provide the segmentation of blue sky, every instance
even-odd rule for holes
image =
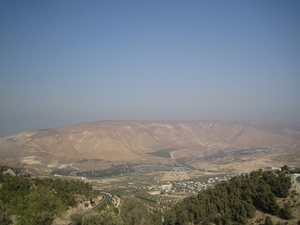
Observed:
[[[294,1],[155,1],[52,1],[0,1],[0,137],[27,130],[49,128],[89,121],[110,120],[294,120],[300,120],[300,1]]]

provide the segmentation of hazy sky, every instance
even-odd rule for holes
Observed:
[[[262,1],[248,0],[224,1],[177,1],[173,0],[155,1],[54,1],[0,1],[0,137],[31,129],[49,128],[89,121],[108,120],[283,120],[300,120],[300,1]]]

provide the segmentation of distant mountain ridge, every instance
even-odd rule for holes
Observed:
[[[0,163],[9,165],[26,164],[36,165],[51,164],[52,162],[70,158],[79,160],[84,158],[93,159],[111,160],[128,159],[138,159],[145,156],[150,157],[146,153],[170,147],[178,149],[191,149],[199,151],[206,149],[219,149],[229,147],[247,147],[260,146],[264,147],[281,146],[296,146],[300,145],[300,123],[262,123],[240,122],[216,121],[192,121],[188,122],[184,121],[101,121],[97,122],[84,123],[52,129],[28,131],[0,139]]]

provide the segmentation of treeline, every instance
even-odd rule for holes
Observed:
[[[150,200],[140,195],[135,198],[122,198],[121,207],[117,209],[110,203],[96,212],[87,214],[84,212],[81,214],[75,213],[71,219],[79,225],[161,225],[163,217],[165,225],[186,225],[195,224],[199,225],[214,224],[218,225],[241,224],[248,224],[249,218],[253,218],[257,210],[280,217],[287,220],[293,217],[290,203],[285,202],[281,207],[277,202],[277,198],[286,198],[289,194],[289,190],[291,186],[291,179],[289,175],[290,171],[288,167],[283,167],[282,172],[274,173],[272,172],[254,171],[249,174],[244,174],[233,178],[229,181],[219,183],[215,188],[200,192],[197,195],[185,198],[170,209],[163,213],[153,208],[146,205],[142,200]],[[30,178],[28,175],[9,173],[2,174],[4,170],[0,168],[0,224],[7,225],[12,224],[21,225],[50,225],[55,218],[61,216],[71,206],[75,206],[80,198],[86,200],[90,200],[98,194],[92,188],[91,184],[80,181],[71,180]],[[271,217],[266,217],[265,224],[272,224]]]
[[[114,206],[109,204],[96,212],[89,214],[84,215],[74,222],[78,225],[162,225],[162,216],[161,212],[155,209],[151,209],[144,203],[140,200],[132,197],[123,198],[121,206],[119,211]]]
[[[266,172],[258,171],[254,171],[249,174],[241,175],[233,178],[229,181],[219,183],[215,188],[198,193],[198,195],[186,198],[177,204],[165,213],[165,225],[203,224],[204,225],[213,223],[217,225],[242,224],[248,224],[248,219],[254,217],[256,210],[259,210],[271,214],[276,215],[284,219],[291,219],[292,217],[291,207],[289,203],[285,203],[282,209],[277,202],[277,197],[282,198],[286,198],[289,194],[289,190],[292,184],[291,179],[285,172],[289,170],[286,166],[283,171],[276,174],[270,171]]]
[[[15,224],[30,225],[51,224],[56,217],[61,215],[68,210],[70,206],[76,205],[78,195],[82,199],[89,200],[98,194],[92,189],[91,184],[80,181],[70,180],[51,179],[49,178],[46,179],[32,178],[27,175],[26,176],[18,174],[14,175],[5,174],[5,175],[1,177],[0,200],[0,224],[6,225],[7,224],[12,224],[12,219],[16,220]]]
[[[157,201],[153,199],[152,199],[147,196],[141,194],[137,194],[136,197],[142,200],[143,200],[153,203],[157,203]]]
[[[118,176],[123,174],[134,173],[135,171],[135,169],[130,165],[116,165],[104,170],[98,170],[84,171],[76,172],[76,176],[93,177],[103,177]]]
[[[87,177],[99,178],[103,177],[118,176],[124,174],[134,173],[135,171],[135,169],[130,165],[118,165],[114,166],[111,166],[113,167],[103,170],[97,170],[81,171],[62,169],[53,170],[50,175],[54,175],[56,174],[68,176],[69,175],[76,174],[76,176]]]

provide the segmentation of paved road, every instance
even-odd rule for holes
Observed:
[[[102,201],[93,207],[92,209],[88,210],[88,213],[91,213],[95,211],[101,206],[109,201],[111,197],[112,196],[107,193],[101,192],[99,193],[104,197]],[[67,225],[72,225],[76,224],[75,222],[71,222]]]
[[[110,200],[111,196],[107,193],[101,192],[99,193],[104,197],[102,201],[100,203],[93,207],[91,211],[92,211],[92,212],[96,210],[101,206]]]
[[[296,189],[300,194],[300,175],[299,174],[295,174],[297,175],[294,175],[294,181],[296,185]]]

